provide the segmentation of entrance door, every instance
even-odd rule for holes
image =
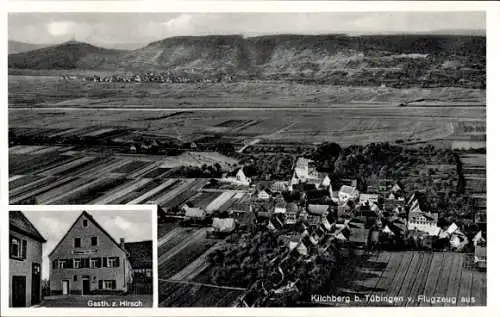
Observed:
[[[12,281],[12,307],[26,307],[26,277],[24,276],[13,276]]]
[[[39,303],[40,303],[41,287],[41,271],[40,264],[36,263],[32,263],[32,275],[31,296],[31,305],[35,305]]]
[[[62,283],[62,291],[63,295],[68,295],[69,293],[69,280],[63,280]]]
[[[90,280],[88,279],[83,279],[82,282],[82,294],[85,295],[89,295],[90,293]]]

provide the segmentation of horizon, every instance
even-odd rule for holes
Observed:
[[[396,32],[398,33],[357,34],[335,33],[306,34],[294,33],[264,34],[265,35],[246,36],[242,34],[222,34],[200,35],[176,35],[163,38],[148,42],[136,42],[132,43],[122,42],[96,43],[73,39],[65,40],[60,42],[46,43],[37,43],[27,42],[9,38],[7,42],[15,42],[20,44],[35,45],[46,47],[55,46],[71,43],[87,44],[103,48],[130,50],[141,48],[153,43],[165,40],[179,38],[191,38],[214,37],[232,37],[253,38],[279,36],[334,36],[357,37],[384,36],[463,36],[486,37],[486,34],[480,33],[485,30],[475,29],[464,29],[460,30],[453,30],[453,32],[446,33],[447,30],[438,30],[430,32],[402,33]]]
[[[291,35],[316,36],[321,35],[368,36],[415,35],[486,36],[486,18],[484,12],[376,12],[354,13],[350,12],[293,13],[104,13],[8,13],[8,40],[29,44],[51,46],[74,40],[102,47],[119,45],[140,47],[150,43],[177,37],[228,36],[240,36],[247,38],[264,36]]]

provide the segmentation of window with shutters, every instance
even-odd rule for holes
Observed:
[[[27,240],[22,240],[18,238],[14,237],[11,237],[10,252],[10,257],[17,260],[22,260],[26,259],[27,253]]]
[[[119,258],[117,257],[108,257],[107,260],[107,267],[119,267]]]
[[[103,280],[102,283],[102,289],[109,290],[117,289],[116,288],[116,281],[114,280]]]
[[[101,266],[101,258],[92,258],[90,261],[90,268],[100,268]]]
[[[80,248],[81,246],[81,239],[79,238],[74,238],[74,247],[76,248]]]
[[[57,260],[59,270],[60,269],[66,268],[65,267],[65,261],[63,260]]]

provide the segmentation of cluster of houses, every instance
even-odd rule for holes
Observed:
[[[409,247],[423,249],[446,249],[461,251],[472,243],[454,222],[445,227],[438,225],[438,214],[421,208],[424,194],[417,192],[406,198],[401,184],[382,179],[379,186],[369,186],[367,193],[359,193],[356,180],[342,180],[343,186],[334,190],[329,174],[317,172],[312,161],[304,158],[298,158],[294,167],[293,174],[289,181],[278,181],[264,187],[253,185],[251,179],[245,175],[243,167],[224,177],[221,181],[237,185],[247,186],[252,196],[251,204],[243,212],[250,212],[255,216],[244,219],[267,225],[271,230],[304,223],[340,240],[353,244],[371,247],[389,245],[400,248]],[[195,214],[199,216],[206,215],[202,209],[191,208],[186,210],[185,216],[189,217]],[[238,218],[230,213],[229,217]]]
[[[149,71],[144,73],[125,75],[115,74],[107,76],[103,75],[97,75],[97,74],[86,76],[64,75],[61,77],[65,80],[78,80],[92,82],[113,82],[136,83],[209,83],[232,82],[234,79],[233,75],[227,74],[218,74],[209,76],[197,75],[193,74],[187,75],[178,75],[166,72],[157,72]]]
[[[88,212],[83,211],[48,256],[50,262],[49,281],[50,295],[76,296],[102,294],[119,294],[130,293],[138,284],[147,286],[140,291],[146,290],[147,294],[152,294],[153,263],[152,258],[152,240],[128,243],[122,238],[118,243]],[[42,245],[47,241],[21,211],[11,211],[9,215],[10,253],[9,273],[10,293],[10,307],[27,307],[40,304],[42,297]]]

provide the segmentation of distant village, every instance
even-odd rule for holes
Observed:
[[[201,74],[177,74],[169,72],[162,72],[149,71],[133,74],[124,74],[102,75],[98,74],[88,75],[62,75],[62,80],[76,80],[90,82],[110,82],[133,83],[210,83],[231,82],[234,80],[234,76],[226,73],[208,74],[207,75]]]

